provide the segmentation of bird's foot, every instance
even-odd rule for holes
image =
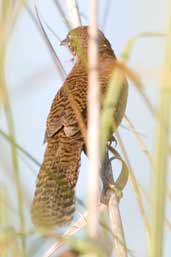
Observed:
[[[118,143],[117,144],[117,140],[114,135],[112,135],[109,140],[108,143],[109,146],[111,146],[113,142],[115,143],[115,147],[116,147]]]
[[[110,197],[109,191],[110,191],[114,192],[117,198],[117,199],[119,203],[122,197],[123,197],[123,193],[119,186],[118,187],[117,183],[108,183],[108,186],[104,188],[103,189],[102,193],[101,194],[101,203],[106,204],[104,205],[108,205]]]

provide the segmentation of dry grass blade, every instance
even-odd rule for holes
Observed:
[[[6,2],[6,15],[2,21],[1,19],[1,23],[0,25],[3,29],[1,35],[0,34],[2,45],[1,43],[0,50],[0,86],[3,93],[3,101],[6,118],[8,128],[10,136],[14,141],[16,137],[15,132],[15,127],[12,112],[10,100],[8,93],[6,79],[5,75],[6,55],[9,40],[17,18],[19,14],[19,13],[23,6],[23,2],[19,1],[12,4],[12,10],[10,2]],[[12,162],[14,173],[16,189],[18,205],[18,213],[19,217],[20,231],[22,231],[22,233],[25,233],[25,228],[24,205],[23,192],[22,190],[20,174],[19,167],[18,158],[18,154],[17,149],[15,145],[11,145],[11,150]],[[22,246],[22,253],[23,257],[26,256],[26,243],[25,238],[21,238]]]
[[[44,257],[51,257],[56,251],[58,249],[64,245],[65,244],[65,240],[69,238],[73,235],[75,234],[83,228],[87,223],[87,218],[88,212],[84,212],[86,213],[80,217],[74,224],[70,226],[68,230],[63,234],[63,240],[61,240],[57,242],[55,242],[43,256]],[[107,208],[102,203],[99,208],[101,213],[103,211]]]
[[[108,146],[109,149],[112,153],[115,159],[116,159],[122,162],[122,168],[119,176],[115,182],[113,177],[112,166],[107,152],[103,166],[102,173],[103,187],[107,189],[107,191],[105,195],[105,198],[101,200],[104,201],[108,203],[108,209],[110,220],[110,224],[113,237],[114,241],[114,251],[116,256],[119,257],[127,257],[128,254],[126,244],[120,213],[119,206],[119,202],[121,195],[120,195],[127,182],[128,178],[128,168],[118,152],[112,147]]]
[[[139,187],[132,169],[131,164],[129,160],[128,155],[124,147],[124,145],[120,136],[118,132],[115,134],[117,135],[117,139],[121,148],[123,154],[127,164],[129,168],[129,174],[130,178],[134,193],[135,193],[135,197],[136,197],[140,212],[142,219],[143,220],[146,233],[148,242],[149,245],[150,235],[150,227],[149,223],[145,210],[142,197],[140,192]]]
[[[107,18],[109,15],[110,9],[111,11],[112,0],[109,0],[105,2],[105,6],[104,10],[103,14],[104,12],[101,24],[102,29],[104,30],[106,26],[108,19]]]
[[[118,200],[116,194],[111,191],[107,193],[111,195],[109,195],[109,205],[108,203],[109,214],[112,231],[115,236],[114,250],[116,257],[127,257],[127,250],[124,236],[123,227],[121,220],[120,212],[119,209],[118,204]]]
[[[7,223],[8,217],[7,213],[6,204],[5,204],[7,200],[7,193],[6,189],[3,184],[0,184],[0,227],[4,226],[4,228]]]
[[[6,0],[2,0],[0,4],[2,9],[0,20],[2,17],[2,21],[4,21],[5,31],[2,32],[6,32],[4,34],[4,39],[5,41],[10,38],[10,37],[12,33],[18,17],[21,11],[25,4],[25,0],[13,1]]]
[[[152,208],[152,200],[149,195],[145,190],[140,183],[138,185],[146,201],[151,208]],[[168,230],[171,230],[171,222],[167,219],[169,218],[165,217],[165,224]]]
[[[7,191],[4,185],[0,183],[0,230],[1,228],[0,235],[0,256],[8,257],[8,255],[7,251],[5,251],[7,247],[5,245],[5,240],[4,240],[5,238],[8,243],[9,239],[8,233],[5,233],[4,231],[4,237],[3,239],[3,229],[4,229],[9,225],[8,222],[9,217],[8,212],[7,205],[6,207],[7,197]]]
[[[159,257],[163,255],[164,224],[165,210],[166,198],[167,178],[168,164],[169,142],[169,138],[171,106],[171,1],[168,0],[168,6],[166,7],[168,11],[167,30],[166,42],[165,53],[165,61],[163,69],[163,75],[160,89],[159,106],[159,121],[156,125],[156,129],[155,154],[154,171],[155,169],[154,178],[153,189],[152,212],[151,245],[149,255],[151,257]]]
[[[44,23],[48,29],[52,34],[58,41],[59,42],[61,42],[61,40],[59,36],[58,36],[56,32],[55,34],[55,32],[48,24],[45,20],[45,19],[42,18],[42,19]]]
[[[151,171],[154,172],[154,162],[152,158],[152,156],[148,150],[144,142],[137,132],[136,131],[134,126],[128,117],[125,114],[125,119],[129,128],[131,132],[135,138],[136,141],[140,147],[140,148],[142,151],[146,156],[151,166]],[[168,189],[168,185],[167,187],[167,196],[170,200],[170,193]],[[170,222],[165,221],[168,223]]]
[[[71,27],[71,28],[75,28],[76,27],[81,26],[81,19],[79,14],[78,5],[76,0],[65,0],[69,15],[69,19]]]
[[[112,153],[115,159],[120,160],[122,164],[122,168],[120,174],[115,182],[115,186],[121,190],[122,192],[125,187],[128,181],[129,171],[129,169],[127,165],[120,155],[113,147],[109,145],[108,148]]]
[[[67,19],[63,10],[58,0],[54,0],[54,4],[55,4],[60,14],[63,19],[65,24],[69,31],[71,28],[70,21],[67,20],[69,19]]]
[[[13,145],[23,154],[30,160],[38,166],[40,167],[41,164],[28,152],[22,147],[18,144],[16,142],[14,139],[15,138],[13,138],[8,135],[3,131],[0,129],[0,135],[12,145]]]
[[[144,86],[139,75],[124,63],[122,61],[118,61],[117,60],[116,65],[121,71],[125,73],[125,74],[134,84],[134,85],[140,94],[144,101],[146,105],[146,106],[154,117],[157,117],[157,115],[156,111],[153,106],[149,99],[144,90]]]
[[[136,131],[136,130],[133,124],[127,116],[128,115],[125,115],[125,119],[129,129],[130,129],[130,130],[132,134],[135,138],[135,139],[143,153],[145,154],[151,166],[151,167],[153,171],[153,161],[152,157],[145,144],[141,137]]]
[[[55,242],[43,256],[44,257],[51,257],[56,251],[58,249],[64,245],[65,243],[65,239],[73,235],[79,231],[81,229],[87,224],[86,220],[87,216],[87,211],[82,217],[77,220],[79,221],[77,221],[72,225],[70,227],[68,230],[68,231],[65,232],[63,236],[63,240],[61,240],[57,242]]]
[[[66,73],[60,60],[54,49],[52,44],[51,43],[45,30],[41,21],[40,15],[37,7],[36,2],[35,3],[35,8],[37,17],[43,34],[45,39],[46,44],[47,42],[48,47],[53,59],[55,64],[56,64],[57,68],[58,71],[63,81],[65,79],[66,75]]]
[[[41,28],[38,21],[37,20],[33,12],[29,6],[27,5],[25,5],[25,9],[27,12],[32,21],[33,22],[40,33],[40,34],[43,38],[44,40],[44,36],[43,36]],[[52,29],[48,24],[43,17],[40,18],[44,21],[43,22],[51,33],[56,37],[59,42],[61,41],[59,37]]]
[[[166,36],[166,34],[161,32],[143,32],[136,34],[134,37],[130,38],[126,44],[126,45],[121,55],[122,59],[127,60],[128,60],[132,53],[134,47],[137,42],[138,41],[143,38],[162,38]]]

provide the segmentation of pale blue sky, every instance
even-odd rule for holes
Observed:
[[[35,26],[26,12],[24,11],[19,18],[14,32],[10,41],[7,62],[6,72],[16,129],[17,141],[37,159],[41,161],[43,157],[44,146],[42,145],[46,119],[52,99],[62,83],[50,56],[47,48]],[[113,48],[118,56],[129,38],[140,32],[147,31],[157,31],[164,32],[166,27],[166,17],[167,11],[166,0],[124,0],[116,1],[112,0],[105,27],[103,31],[111,43]],[[141,39],[136,45],[130,60],[129,65],[141,74],[147,93],[155,104],[156,98],[157,86],[159,85],[160,69],[163,62],[164,39]],[[124,192],[124,196],[120,205],[128,247],[133,250],[136,256],[142,257],[146,257],[146,245],[145,241],[144,230],[135,198],[129,182]],[[152,149],[153,143],[153,119],[145,107],[142,100],[137,93],[131,83],[129,83],[129,97],[127,109],[127,114],[131,119],[139,132],[143,134],[143,138],[149,149]],[[120,131],[137,178],[148,192],[150,192],[151,184],[150,177],[149,165],[144,155],[139,149],[130,132],[125,129],[121,128]],[[61,39],[65,37],[67,30],[52,1],[39,1],[39,10],[45,19]],[[0,169],[6,174],[0,177],[12,189],[9,193],[14,202],[15,209],[16,205],[14,197],[14,186],[11,163],[9,163],[9,149],[7,144],[0,139],[1,164]],[[36,175],[38,171],[37,167],[31,164],[35,172],[34,175],[23,161],[20,161],[20,167],[27,208],[30,204],[34,191]],[[64,48],[60,47],[56,39],[49,33],[50,38],[54,45],[57,53],[62,61],[66,71],[69,71],[71,64],[71,57],[68,51]],[[79,182],[77,188],[77,195],[83,198],[86,194],[87,184],[86,186],[87,160],[83,157]],[[78,1],[80,12],[84,14],[83,24],[87,24],[88,14],[88,1],[82,1]],[[105,5],[108,0],[101,0],[99,11],[99,23],[101,28],[104,12]],[[6,126],[2,111],[0,111],[0,128],[6,129]],[[33,8],[33,0],[29,3]],[[61,1],[64,9],[65,7],[64,1]],[[30,224],[30,219],[28,216],[28,224]],[[8,175],[12,176],[10,180]]]

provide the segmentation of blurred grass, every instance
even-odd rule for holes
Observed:
[[[5,202],[6,204],[7,198],[7,191],[5,187],[3,186],[5,185],[0,184],[0,249],[2,244],[3,244],[2,229],[8,226],[8,212]],[[4,257],[8,257],[8,254],[6,253],[4,253]],[[0,252],[0,257],[1,255],[1,250]]]
[[[10,100],[8,93],[8,91],[5,74],[6,55],[8,43],[13,29],[17,18],[21,9],[23,5],[23,1],[19,1],[15,2],[8,0],[9,1],[1,1],[1,7],[0,5],[1,10],[0,25],[1,30],[0,41],[1,42],[0,49],[0,85],[3,98],[2,100],[6,117],[6,121],[11,139],[15,141],[16,136],[15,133],[15,127],[13,117]],[[18,202],[18,213],[19,217],[20,229],[21,233],[25,234],[25,225],[24,210],[23,193],[21,185],[21,181],[19,169],[18,156],[17,150],[15,145],[11,143],[11,154],[15,178],[17,198]],[[26,245],[25,238],[21,236],[22,250],[22,256],[25,257],[26,255]],[[3,208],[1,211],[3,212]]]
[[[14,139],[15,138],[13,138],[8,135],[2,130],[0,128],[0,135],[7,141],[12,145],[13,145],[23,154],[31,161],[37,165],[39,168],[40,166],[41,165],[39,161],[34,158],[31,154],[18,144]]]
[[[165,225],[164,220],[165,215],[164,211],[167,183],[167,174],[169,139],[169,130],[170,126],[169,122],[171,117],[170,113],[171,93],[171,80],[170,76],[171,66],[171,23],[169,20],[168,25],[168,33],[143,32],[130,39],[127,43],[121,56],[121,64],[127,62],[131,56],[136,43],[142,38],[161,37],[166,38],[166,42],[165,63],[163,67],[163,79],[160,92],[160,99],[157,107],[154,108],[149,99],[144,92],[144,87],[141,82],[141,78],[133,71],[125,65],[122,69],[133,82],[149,111],[155,119],[156,127],[155,133],[156,137],[155,147],[156,151],[154,161],[154,173],[153,180],[154,184],[153,201],[153,207],[150,206],[152,213],[152,219],[150,220],[145,207],[142,191],[135,175],[137,171],[133,169],[129,159],[129,154],[125,149],[125,145],[122,141],[122,138],[118,136],[118,141],[122,151],[125,160],[130,168],[130,178],[133,190],[141,215],[148,243],[149,253],[149,257],[155,257],[164,256],[162,252],[163,244],[163,237]],[[20,234],[27,235],[25,224],[26,221],[24,215],[23,191],[21,185],[21,180],[18,159],[18,150],[27,156],[29,160],[34,162],[38,165],[40,165],[33,156],[17,144],[14,122],[5,74],[5,70],[6,54],[9,40],[12,34],[16,21],[26,1],[17,1],[7,0],[1,1],[0,33],[0,103],[3,103],[8,127],[8,133],[4,133],[4,131],[0,130],[0,136],[10,143],[15,177],[15,186],[17,194],[18,206],[18,218],[20,222]],[[12,223],[8,216],[9,211],[4,203],[8,198],[6,187],[2,186],[0,190],[0,228],[5,226],[5,230],[0,229],[0,256],[4,257],[9,256],[18,256],[25,257],[26,253],[25,236],[16,237],[16,230],[8,230],[8,225]],[[122,81],[122,74],[115,74],[114,79],[111,83],[108,94],[105,100],[102,116],[102,130],[103,140],[102,138],[103,152],[111,125],[111,118],[113,114],[112,110],[107,107],[111,104],[116,104],[118,92],[116,88],[119,90],[119,85]],[[152,155],[142,141],[135,133],[136,127],[134,129],[134,124],[128,124],[133,128],[129,131],[134,137],[137,143],[137,147],[140,147],[143,155],[145,153],[147,160],[152,164],[153,160]],[[54,1],[59,12],[67,27],[69,28],[69,24],[58,1]],[[40,248],[43,244],[41,240],[35,242],[34,249]],[[30,250],[28,257],[34,256],[36,250]],[[16,239],[22,238],[22,249]],[[168,9],[171,10],[171,5]],[[153,169],[151,164],[151,171]]]
[[[134,126],[127,120],[131,126],[131,132],[134,135],[137,142],[140,147],[146,153],[146,156],[151,165],[151,169],[155,171],[154,178],[154,191],[152,211],[152,224],[149,224],[144,206],[137,182],[133,173],[132,167],[130,170],[130,176],[133,187],[147,234],[148,248],[150,257],[158,257],[163,256],[163,246],[165,211],[165,206],[167,187],[167,171],[169,163],[168,164],[170,122],[171,92],[171,13],[168,14],[168,34],[163,33],[143,32],[130,39],[126,45],[120,58],[121,62],[127,62],[129,59],[136,42],[143,37],[159,37],[164,36],[167,38],[166,45],[166,52],[165,54],[166,58],[164,68],[163,83],[161,87],[160,94],[159,111],[155,111],[151,103],[145,94],[140,80],[133,80],[137,89],[144,99],[147,106],[155,118],[156,122],[156,153],[154,167],[153,166],[153,161],[149,152],[141,139],[136,135]],[[122,84],[124,80],[123,71],[125,69],[116,69],[110,82],[103,104],[102,117],[101,123],[102,157],[105,152],[105,148],[109,135],[111,127],[112,129],[113,123],[112,118],[117,104]],[[125,158],[130,167],[131,167],[126,150],[125,151],[124,145],[118,133],[117,135],[120,145]],[[169,10],[171,10],[171,2],[170,0]],[[129,75],[127,69],[124,71]]]
[[[160,94],[158,106],[159,110],[159,122],[156,122],[155,137],[155,143],[154,168],[155,172],[153,180],[153,196],[152,215],[151,238],[150,253],[150,257],[159,257],[163,255],[164,249],[163,245],[165,232],[164,227],[164,221],[166,206],[167,179],[169,163],[168,161],[169,153],[170,125],[171,111],[171,1],[168,0],[168,5],[167,30],[165,52],[165,58],[163,68],[163,73],[160,90]]]
[[[102,157],[105,153],[105,149],[106,143],[108,139],[110,130],[114,126],[113,123],[113,119],[114,111],[116,108],[121,88],[123,81],[124,83],[124,78],[125,74],[133,81],[136,88],[139,92],[140,94],[143,98],[147,106],[151,113],[155,116],[157,116],[157,115],[150,101],[146,95],[141,81],[134,71],[132,71],[126,66],[121,63],[127,63],[137,42],[137,41],[143,38],[144,38],[162,37],[166,35],[164,33],[156,32],[157,33],[149,32],[142,32],[129,39],[124,48],[119,59],[116,70],[114,70],[111,80],[109,84],[109,87],[106,93],[103,103],[102,115],[101,120],[101,135]],[[112,129],[115,131],[115,128]]]
[[[121,138],[119,133],[117,132],[116,136],[121,149],[125,160],[129,168],[129,173],[130,179],[134,194],[135,194],[135,198],[136,198],[139,209],[143,223],[144,223],[144,228],[146,233],[148,245],[150,244],[150,226],[143,201],[143,199],[140,190],[139,185],[136,178],[131,164],[129,159],[128,154],[126,150],[123,142]]]

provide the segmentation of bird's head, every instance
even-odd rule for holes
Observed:
[[[87,57],[88,49],[89,30],[89,26],[81,26],[72,30],[68,33],[66,38],[61,42],[61,45],[64,45],[68,47],[74,57],[80,58],[84,58]],[[97,39],[98,44],[99,54],[105,54],[114,55],[114,54],[109,41],[106,38],[103,33],[99,30],[98,31],[98,41]]]

